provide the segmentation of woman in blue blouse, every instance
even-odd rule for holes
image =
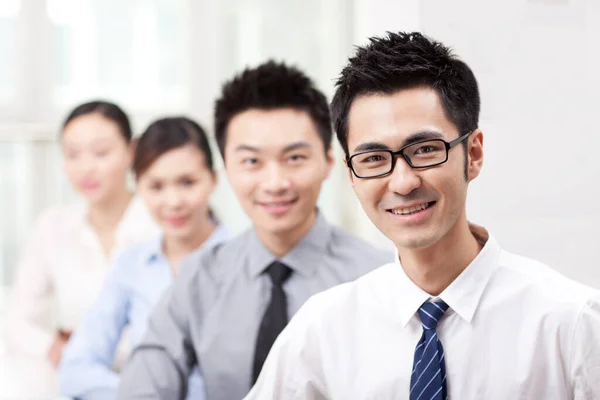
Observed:
[[[161,237],[125,250],[117,259],[95,304],[67,345],[59,370],[61,395],[86,399],[110,399],[115,397],[119,380],[118,373],[113,370],[117,346],[125,328],[129,328],[129,339],[133,347],[142,339],[150,312],[178,272],[179,261],[193,251],[222,242],[230,236],[227,230],[218,224],[210,210],[209,197],[216,185],[216,176],[208,140],[204,130],[192,120],[182,117],[161,119],[151,124],[139,139],[136,148],[133,168],[136,175],[138,190],[152,216],[162,229]],[[188,392],[188,398],[204,399],[204,390],[199,371],[195,371]]]

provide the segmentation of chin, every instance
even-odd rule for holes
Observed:
[[[394,241],[397,247],[402,248],[413,250],[424,249],[429,247],[435,244],[436,240],[429,238],[402,238],[402,239]]]
[[[185,227],[175,228],[170,226],[168,227],[164,227],[163,230],[165,237],[167,236],[172,239],[179,240],[185,239],[190,236],[189,230]]]
[[[92,194],[86,193],[82,193],[82,194],[86,201],[87,201],[92,204],[105,204],[110,203],[111,199],[110,196],[109,196],[104,193],[98,193]]]
[[[263,230],[272,234],[285,234],[294,230],[298,228],[301,224],[301,219],[295,216],[290,215],[282,218],[270,218],[266,221],[260,226]]]
[[[277,234],[284,234],[288,232],[293,231],[298,225],[297,223],[293,223],[290,221],[274,221],[270,223],[269,223],[267,228],[269,232]]]
[[[407,229],[402,232],[391,232],[385,235],[399,248],[402,248],[414,250],[427,248],[435,244],[439,239],[435,232],[431,232],[427,230],[417,229]]]

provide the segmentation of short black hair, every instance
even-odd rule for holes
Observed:
[[[339,142],[347,157],[349,156],[348,141],[348,115],[353,102],[359,95],[380,93],[391,94],[400,90],[418,87],[430,87],[437,92],[448,119],[454,123],[459,131],[459,136],[477,128],[480,110],[480,97],[477,81],[471,69],[462,61],[453,54],[450,48],[417,32],[402,32],[396,33],[388,32],[386,37],[370,37],[367,46],[358,47],[354,56],[350,58],[348,64],[342,71],[336,83],[336,89],[331,106],[333,125]],[[465,148],[468,142],[463,141]]]
[[[311,79],[299,69],[270,60],[254,68],[248,68],[223,85],[220,97],[216,100],[214,113],[215,125],[215,135],[220,153],[224,157],[228,123],[238,114],[251,109],[271,110],[285,108],[291,108],[307,112],[311,118],[323,142],[326,151],[330,148],[333,134],[328,104],[326,97],[322,92],[318,90]]]

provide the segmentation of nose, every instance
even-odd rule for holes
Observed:
[[[416,170],[409,166],[404,158],[399,157],[396,161],[393,171],[391,173],[389,181],[389,187],[390,191],[403,195],[407,195],[421,186],[421,179]]]
[[[78,168],[82,173],[85,176],[89,175],[92,172],[94,172],[96,164],[95,160],[93,160],[90,156],[81,157],[81,158],[79,162]]]
[[[164,195],[164,200],[165,204],[168,208],[175,209],[179,208],[182,205],[183,201],[183,197],[180,192],[176,189],[171,187],[171,188],[166,189]]]
[[[288,190],[291,186],[291,182],[288,175],[284,169],[278,164],[274,163],[267,168],[265,178],[263,182],[263,189],[271,194],[280,194]]]

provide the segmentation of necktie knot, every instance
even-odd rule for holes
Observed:
[[[275,261],[267,267],[266,271],[270,278],[274,286],[281,286],[290,276],[292,271],[289,267],[279,261]]]
[[[449,307],[446,303],[440,300],[435,302],[426,302],[422,304],[418,311],[419,316],[424,330],[435,330],[439,321],[442,317]]]

